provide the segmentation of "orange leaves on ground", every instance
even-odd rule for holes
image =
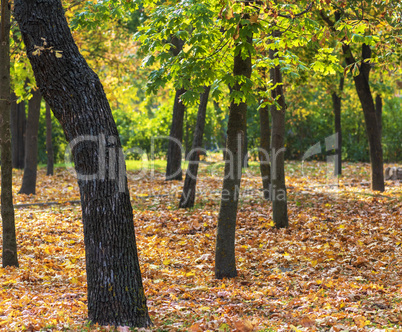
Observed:
[[[389,182],[385,193],[375,196],[362,181],[369,175],[367,164],[346,164],[340,190],[324,186],[327,180],[315,176],[322,164],[311,162],[305,164],[303,174],[298,163],[288,163],[287,174],[290,226],[286,231],[273,228],[270,204],[262,200],[260,190],[261,182],[257,167],[249,169],[243,179],[238,215],[236,246],[238,277],[232,280],[215,280],[213,272],[216,223],[219,206],[221,179],[209,175],[203,169],[197,188],[205,194],[197,196],[197,206],[191,210],[176,210],[182,183],[175,181],[167,183],[162,180],[152,181],[149,177],[128,183],[132,195],[139,257],[151,317],[155,325],[152,330],[175,331],[340,331],[400,330],[402,318],[402,285],[401,281],[402,259],[402,204],[400,183]],[[100,327],[87,327],[85,259],[80,206],[61,204],[52,206],[33,206],[16,210],[17,235],[19,248],[20,268],[0,269],[0,331],[67,331],[106,330]],[[74,177],[58,169],[55,177],[46,177],[41,169],[39,173],[38,196],[15,196],[16,203],[77,200],[79,196]],[[21,173],[14,178],[18,190]]]

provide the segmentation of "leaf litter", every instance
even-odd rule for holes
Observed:
[[[197,188],[201,192],[193,210],[176,209],[183,182],[173,181],[154,180],[148,175],[139,180],[135,178],[137,173],[129,172],[129,185],[132,199],[139,257],[148,306],[154,326],[150,330],[167,331],[400,331],[402,327],[402,201],[400,182],[387,182],[386,193],[373,193],[366,184],[369,174],[368,164],[346,163],[343,177],[336,181],[339,186],[328,186],[332,180],[325,176],[324,163],[308,162],[302,172],[300,163],[290,161],[287,166],[287,176],[290,228],[283,230],[274,230],[270,204],[262,199],[258,167],[251,167],[243,177],[237,223],[236,250],[238,277],[231,280],[216,280],[213,273],[216,225],[219,208],[221,181],[203,166]],[[20,185],[21,171],[16,171],[14,175],[15,205],[52,201],[60,204],[49,206],[43,205],[26,207],[15,211],[20,268],[0,268],[0,331],[86,331],[109,330],[105,327],[90,326],[86,321],[87,313],[85,258],[80,205],[71,205],[68,201],[79,200],[79,193],[74,176],[58,168],[55,176],[47,177],[44,170],[39,170],[36,196],[16,195]]]

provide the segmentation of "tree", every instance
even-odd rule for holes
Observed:
[[[263,189],[263,195],[266,200],[270,199],[270,195],[271,171],[269,155],[270,147],[270,138],[271,132],[270,127],[269,114],[268,112],[269,106],[265,105],[259,109],[260,123],[260,149],[259,153],[260,165],[260,170],[262,179]]]
[[[334,124],[337,142],[336,141],[337,156],[335,168],[335,175],[342,175],[342,137],[341,114],[342,98],[342,94],[344,87],[344,78],[342,75],[339,82],[339,90],[332,92],[332,100],[334,115]]]
[[[273,215],[273,219],[276,228],[283,228],[288,227],[287,200],[284,164],[284,160],[285,124],[285,117],[286,105],[283,91],[281,70],[280,65],[277,65],[270,69],[270,76],[274,88],[271,91],[272,99],[278,101],[271,105],[272,128],[271,133],[271,159],[271,195]],[[275,50],[270,50],[270,58],[273,60],[278,57]],[[276,29],[273,33],[273,38],[280,37],[280,32]]]
[[[24,171],[21,188],[19,192],[21,194],[27,194],[27,195],[36,193],[36,189],[38,150],[38,141],[39,119],[40,115],[41,101],[42,97],[39,89],[37,89],[32,91],[32,97],[28,103],[28,115],[26,131],[25,148],[25,156]]]
[[[3,267],[10,266],[18,266],[17,248],[12,190],[12,167],[11,144],[10,119],[11,96],[10,92],[10,3],[6,0],[1,0],[0,44],[0,137],[1,159],[1,211],[3,235],[3,244],[2,263]]]
[[[233,99],[230,104],[227,135],[225,169],[222,189],[220,209],[218,219],[215,258],[215,277],[219,279],[226,278],[234,278],[237,274],[235,259],[235,234],[237,215],[237,211],[244,153],[245,129],[245,123],[247,116],[247,103],[244,101],[237,102]],[[239,24],[239,39],[236,44],[233,68],[233,75],[236,81],[232,88],[234,92],[240,92],[245,84],[244,80],[250,79],[252,71],[252,65],[251,52],[243,45],[251,45],[252,41],[252,33],[249,28],[249,25]]]
[[[26,128],[26,124],[25,101],[17,102],[17,97],[13,92],[12,97],[11,112],[11,125],[12,147],[12,162],[13,168],[22,169],[24,168],[25,158],[25,144]]]
[[[370,89],[370,72],[377,66],[381,71],[381,65],[391,64],[399,54],[394,49],[400,49],[401,40],[395,37],[396,32],[400,29],[400,16],[401,8],[398,2],[388,2],[366,1],[361,3],[354,1],[345,1],[341,3],[330,2],[331,6],[325,10],[320,10],[320,16],[341,46],[343,55],[346,63],[345,73],[352,72],[354,83],[363,111],[369,145],[371,168],[371,186],[372,190],[384,191],[383,154],[380,130],[378,122],[375,103]],[[335,21],[329,16],[334,13]]]
[[[132,211],[126,178],[124,159],[116,126],[105,93],[98,77],[90,68],[80,53],[73,39],[66,20],[61,2],[57,0],[15,0],[15,16],[19,25],[37,83],[44,98],[61,124],[67,140],[71,146],[80,189],[86,260],[88,291],[88,314],[91,322],[107,325],[146,327],[151,324],[148,312],[141,276],[137,253]]]
[[[183,126],[184,116],[186,108],[181,99],[186,90],[182,87],[176,89],[176,90],[173,108],[173,113],[171,126],[168,145],[166,176],[166,180],[182,180],[182,168],[181,170],[182,152]],[[182,50],[184,42],[175,36],[173,36],[171,42],[173,46],[172,53],[175,58]]]
[[[194,206],[195,198],[196,186],[199,163],[199,155],[202,150],[202,142],[204,131],[206,115],[207,104],[210,90],[210,86],[207,86],[201,95],[197,118],[192,147],[188,157],[188,166],[182,194],[180,199],[179,206],[181,208],[190,208]]]
[[[371,67],[370,63],[368,63],[364,60],[371,58],[371,49],[369,45],[363,44],[361,50],[362,61],[359,67],[359,74],[353,77],[355,84],[356,90],[360,100],[365,118],[366,130],[368,136],[370,149],[371,173],[371,189],[383,192],[385,190],[384,183],[383,156],[379,124],[377,122],[377,118],[376,109],[369,85],[369,75]],[[349,44],[343,44],[342,47],[346,62],[349,65],[353,65],[357,63],[352,53],[351,48]]]
[[[52,140],[52,127],[51,110],[48,104],[46,102],[46,142],[47,162],[47,175],[53,175],[54,171],[54,154]]]

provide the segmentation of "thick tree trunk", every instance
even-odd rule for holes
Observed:
[[[201,94],[199,107],[197,117],[196,125],[192,147],[190,152],[188,156],[188,166],[184,183],[183,190],[179,204],[179,208],[189,208],[194,207],[197,178],[199,163],[199,154],[202,150],[202,142],[204,131],[206,116],[206,112],[209,94],[210,90],[210,86],[204,88],[204,92]]]
[[[335,175],[337,176],[342,174],[342,141],[341,118],[341,107],[342,97],[341,97],[344,85],[344,77],[342,76],[340,80],[339,91],[332,93],[333,108],[334,114],[334,119],[335,131],[337,140],[336,145],[336,153],[337,155],[335,167]]]
[[[286,105],[282,85],[282,77],[279,65],[270,70],[271,81],[272,81],[276,88],[272,90],[272,99],[277,101],[279,108],[274,104],[271,106],[272,126],[272,132],[271,145],[272,149],[271,156],[271,186],[270,191],[272,203],[273,215],[273,219],[276,228],[283,228],[288,227],[287,199],[285,179],[284,160],[285,149],[284,145],[285,139],[285,117]],[[275,59],[275,51],[270,49],[270,58]],[[275,36],[278,36],[277,32],[273,32]]]
[[[183,120],[184,120],[185,106],[181,101],[180,96],[187,91],[184,89],[177,89],[174,102],[172,124],[170,132],[170,138],[168,144],[167,164],[166,173],[166,180],[182,180],[182,170],[181,168],[182,156]]]
[[[25,104],[24,100],[19,103],[16,102],[17,97],[13,92],[12,96],[11,113],[11,124],[12,146],[12,162],[13,168],[20,169],[24,169],[25,157],[25,143],[26,121]]]
[[[181,88],[176,90],[174,102],[173,111],[172,123],[170,131],[170,138],[168,144],[167,163],[166,174],[165,178],[167,181],[172,180],[182,180],[182,170],[181,166],[183,149],[182,145],[183,135],[183,126],[185,110],[186,110],[185,105],[181,101],[181,95],[187,91],[183,88]],[[184,42],[178,38],[173,36],[171,42],[174,46],[172,52],[173,56],[177,56],[182,49]]]
[[[54,171],[54,156],[52,140],[52,126],[51,111],[50,107],[46,102],[46,141],[47,161],[47,175],[53,175]]]
[[[264,199],[269,200],[270,196],[269,190],[271,179],[271,170],[269,154],[270,148],[270,136],[271,134],[269,117],[268,106],[259,108],[260,122],[260,149],[259,153],[260,165],[260,170],[262,179],[263,189],[263,195]]]
[[[371,67],[370,63],[363,61],[371,57],[371,51],[370,46],[363,44],[362,47],[362,61],[359,66],[359,74],[354,77],[355,87],[361,103],[364,115],[370,150],[371,170],[371,189],[384,192],[383,152],[381,142],[381,137],[377,120],[376,109],[369,85],[369,75]],[[350,45],[343,44],[342,47],[346,62],[349,66],[356,62],[351,52]]]
[[[1,160],[1,210],[3,238],[2,267],[13,266],[18,267],[17,246],[16,241],[15,224],[12,190],[12,166],[11,143],[10,120],[11,97],[10,90],[10,26],[10,6],[8,0],[1,0],[0,45],[0,138]]]
[[[37,167],[38,161],[38,138],[39,122],[41,101],[42,97],[40,92],[41,91],[37,90],[32,92],[33,96],[28,103],[28,117],[27,122],[25,147],[26,153],[25,158],[24,173],[22,181],[22,185],[19,194],[35,194],[36,190]]]
[[[237,273],[235,259],[235,234],[238,202],[242,170],[242,163],[244,147],[245,128],[244,123],[247,116],[247,105],[244,101],[237,104],[232,100],[230,105],[226,147],[227,149],[220,210],[218,218],[215,259],[215,275],[218,279],[235,277]],[[234,77],[242,76],[250,78],[252,69],[251,64],[251,55],[243,59],[241,54],[235,54],[233,72]],[[233,88],[234,91],[241,91],[242,83],[236,82]],[[252,43],[251,37],[249,37],[247,43]]]
[[[146,327],[151,324],[148,313],[137,254],[132,209],[126,179],[125,163],[117,130],[105,93],[98,77],[89,67],[74,42],[66,20],[61,2],[57,0],[15,0],[15,14],[37,82],[43,96],[62,125],[66,138],[71,147],[80,189],[86,256],[88,303],[89,321],[103,325]],[[37,45],[42,46],[45,38],[47,47],[39,54],[33,54]],[[63,56],[56,56],[56,51]]]

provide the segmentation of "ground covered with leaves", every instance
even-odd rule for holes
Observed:
[[[273,229],[271,205],[262,199],[261,184],[257,166],[252,164],[242,180],[236,242],[238,277],[232,280],[216,280],[213,273],[215,236],[220,195],[222,168],[213,164],[203,165],[198,187],[199,193],[195,208],[190,210],[177,209],[182,182],[164,182],[161,174],[129,172],[129,185],[132,197],[139,256],[150,315],[154,324],[153,331],[402,331],[402,196],[400,182],[387,182],[385,194],[372,193],[369,188],[369,164],[345,164],[344,175],[339,180],[331,178],[324,163],[311,162],[303,164],[291,162],[287,165],[287,177],[290,227],[285,230]],[[15,195],[16,221],[20,268],[0,268],[0,331],[82,331],[103,330],[86,322],[87,311],[85,258],[80,206],[74,202],[80,199],[74,176],[63,169],[57,169],[55,176],[47,177],[43,169],[39,172],[36,196]],[[22,173],[16,170],[14,177],[15,193],[19,190]],[[50,202],[54,205],[29,205]]]

